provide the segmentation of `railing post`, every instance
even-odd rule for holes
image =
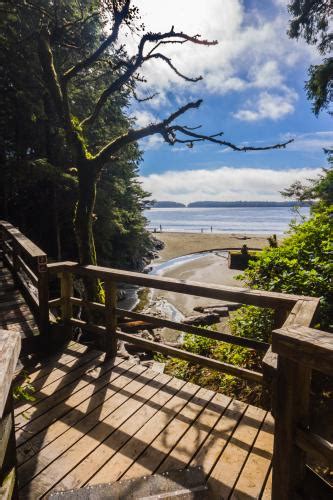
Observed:
[[[311,369],[310,369],[280,355],[278,357],[277,370],[275,421],[275,433],[273,459],[273,471],[272,500],[291,500],[297,497],[297,490],[302,484],[305,472],[305,454],[301,449],[296,446],[295,437],[296,427],[299,426],[306,428],[308,421],[309,400],[311,376]]]
[[[14,239],[12,241],[12,255],[13,269],[16,276],[19,270],[19,259],[18,261],[19,250],[18,246]]]
[[[67,323],[71,319],[72,315],[72,305],[69,298],[73,295],[73,277],[71,273],[63,272],[60,274],[61,282],[61,316],[63,323]]]
[[[41,335],[46,335],[48,331],[49,327],[49,284],[47,268],[47,258],[46,254],[41,256],[37,257],[37,267],[38,285],[37,283],[38,291],[38,324]]]
[[[117,323],[116,309],[117,305],[117,286],[115,282],[110,280],[106,280],[104,284],[105,296],[105,313],[106,335],[104,341],[104,345],[106,352],[115,357],[117,353],[117,335],[116,331]]]

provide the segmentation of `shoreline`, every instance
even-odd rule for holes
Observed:
[[[237,233],[210,233],[168,232],[158,232],[151,235],[164,243],[164,248],[159,251],[159,257],[151,263],[160,263],[175,258],[196,253],[211,252],[215,251],[240,249],[245,243],[249,249],[258,250],[268,246],[268,235]],[[283,235],[278,235],[278,241],[282,241]]]
[[[159,253],[159,257],[151,262],[152,266],[166,263],[165,267],[158,272],[159,276],[215,285],[222,285],[238,287],[244,287],[244,282],[234,278],[242,272],[238,270],[229,269],[227,258],[227,249],[240,249],[244,243],[251,249],[261,249],[269,245],[266,237],[261,235],[231,234],[214,234],[166,232],[153,234],[155,237],[163,242],[165,246]],[[170,292],[165,290],[151,289],[149,304],[146,311],[157,313],[163,317],[167,317],[172,313],[178,312],[185,317],[197,314],[193,309],[198,306],[205,307],[212,305],[223,305],[224,301],[211,300],[203,297],[199,297]],[[163,337],[174,342],[180,334],[168,329],[163,329]],[[175,263],[170,262],[170,267],[167,262],[185,256],[190,256],[194,253],[195,259],[185,259]],[[203,254],[197,258],[196,254]]]

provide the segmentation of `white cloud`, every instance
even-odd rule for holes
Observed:
[[[190,44],[163,46],[163,52],[171,58],[178,69],[190,76],[203,75],[204,81],[197,84],[187,83],[172,72],[168,66],[161,61],[147,62],[143,71],[150,84],[162,92],[168,89],[177,92],[194,88],[201,93],[206,91],[222,94],[233,91],[243,91],[247,89],[279,89],[284,83],[284,77],[289,70],[295,71],[295,65],[302,62],[307,66],[315,60],[315,49],[304,42],[298,42],[289,39],[286,33],[288,26],[288,13],[286,8],[276,10],[275,15],[268,18],[259,10],[246,10],[242,0],[210,0],[206,2],[199,0],[168,0],[168,2],[157,2],[153,0],[136,0],[147,30],[162,32],[170,30],[171,26],[175,25],[175,30],[183,31],[190,34],[200,33],[203,38],[216,39],[220,43],[216,46],[207,47]],[[131,46],[131,51],[135,53],[138,41],[133,35],[129,34],[125,42]],[[279,6],[281,1],[271,0],[271,14],[274,6]],[[156,105],[161,105],[161,99]]]
[[[251,122],[265,119],[278,120],[293,112],[295,108],[294,104],[297,97],[296,93],[290,91],[286,91],[282,94],[274,94],[267,92],[261,92],[257,100],[252,99],[247,101],[244,108],[233,114],[237,119]]]
[[[150,111],[146,110],[141,110],[136,112],[135,113],[135,128],[141,128],[147,126],[152,123],[154,123],[157,121],[156,118]]]
[[[333,147],[333,131],[318,131],[316,132],[301,134],[290,133],[285,135],[283,139],[288,139],[293,137],[295,141],[288,146],[288,150],[311,152],[317,151],[323,149],[328,149]]]
[[[245,200],[278,201],[283,199],[278,192],[297,180],[305,182],[307,179],[315,177],[321,173],[321,168],[308,168],[283,170],[244,168],[237,168],[224,166],[213,170],[204,169],[196,170],[170,171],[160,174],[152,174],[141,178],[144,189],[152,193],[153,199],[176,201],[187,203],[194,201],[212,200],[225,201]]]
[[[140,141],[140,146],[146,151],[151,150],[155,150],[159,149],[164,141],[160,135],[155,134],[155,135],[150,136]]]

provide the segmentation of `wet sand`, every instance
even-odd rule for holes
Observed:
[[[201,258],[167,267],[160,272],[160,276],[215,285],[223,285],[239,287],[244,287],[244,282],[234,279],[241,271],[229,269],[225,252],[218,251],[217,249],[240,249],[245,242],[249,249],[261,249],[268,245],[267,237],[258,235],[212,234],[184,233],[158,233],[156,236],[165,243],[165,247],[160,253],[157,263],[185,255],[201,252],[212,251],[208,255],[204,253]],[[224,303],[204,298],[191,296],[165,291],[153,290],[152,295],[152,301],[171,303],[175,307],[185,316],[198,314],[192,309],[197,306],[204,306]]]
[[[220,285],[237,286],[245,286],[242,282],[234,279],[235,276],[240,274],[240,271],[229,269],[227,265],[227,257],[217,252],[213,252],[193,261],[177,265],[168,269],[163,270],[160,275],[166,277],[174,278],[182,280]],[[223,302],[204,298],[170,292],[162,290],[157,290],[153,292],[153,300],[157,300],[164,299],[173,305],[185,316],[189,316],[199,314],[192,310],[197,306],[204,306],[218,304],[223,304]]]
[[[154,234],[154,236],[165,243],[165,248],[159,252],[159,260],[163,261],[184,255],[211,250],[230,249],[234,249],[241,248],[245,244],[251,249],[260,249],[268,245],[268,235],[225,234],[223,233],[197,233],[164,232]]]

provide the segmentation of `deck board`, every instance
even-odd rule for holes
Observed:
[[[271,465],[273,421],[271,415],[262,410],[206,389],[154,371],[131,361],[118,358],[114,361],[105,359],[105,355],[72,342],[61,354],[55,354],[29,375],[36,386],[36,401],[16,407],[18,472],[21,498],[34,500],[48,495],[51,491],[68,489],[177,469],[193,465],[202,465],[210,490],[210,498],[270,498]]]
[[[39,335],[38,326],[33,315],[28,307],[22,294],[18,289],[11,273],[7,268],[0,264],[0,328],[20,332],[22,340],[22,350],[24,353],[28,353],[32,350],[30,346],[34,345],[29,341]]]

